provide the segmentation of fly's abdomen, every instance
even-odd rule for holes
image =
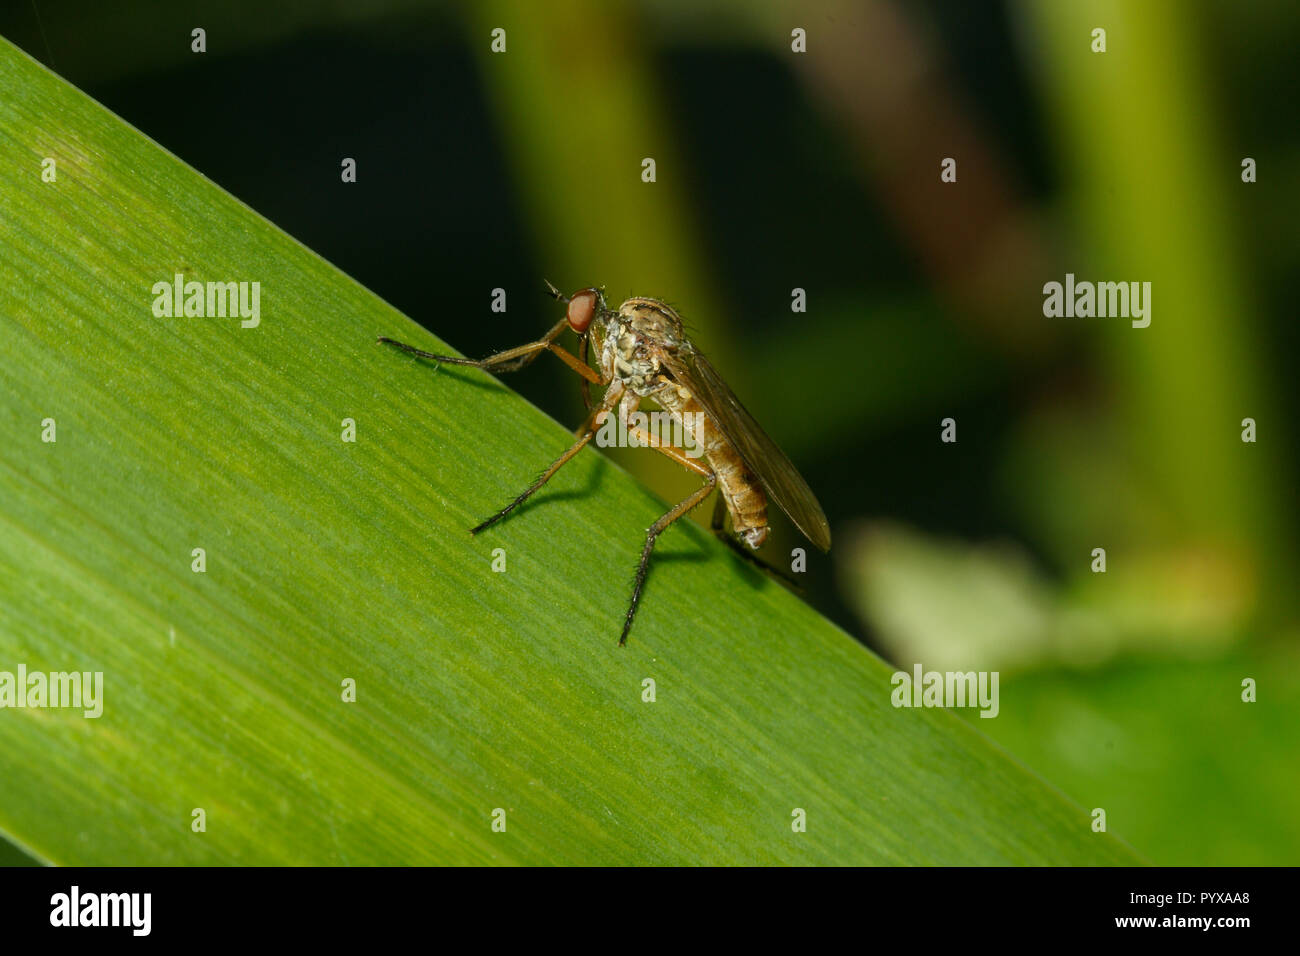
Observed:
[[[746,466],[741,456],[687,390],[671,383],[652,396],[682,424],[683,429],[691,434],[717,478],[719,490],[731,515],[734,531],[753,548],[758,548],[766,538],[768,526],[766,496],[755,477]]]

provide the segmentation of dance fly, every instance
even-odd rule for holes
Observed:
[[[696,507],[718,489],[711,530],[741,556],[767,568],[753,553],[768,537],[768,502],[774,502],[815,546],[827,552],[831,542],[828,522],[813,492],[784,453],[771,440],[686,335],[679,313],[662,301],[645,297],[631,297],[614,310],[608,309],[603,289],[591,286],[566,297],[548,282],[548,294],[566,307],[566,314],[541,339],[479,360],[433,354],[383,336],[378,341],[440,363],[469,366],[500,374],[520,369],[548,350],[582,377],[582,395],[589,414],[576,433],[576,442],[549,466],[536,481],[502,509],[470,530],[475,535],[500,521],[530,497],[589,442],[611,413],[643,445],[650,446],[701,477],[703,484],[658,519],[647,531],[618,644],[626,643],[641,598],[655,541],[666,528]],[[644,398],[654,401],[683,428],[702,451],[701,461],[628,421]],[[578,336],[577,356],[555,342],[567,328]],[[593,407],[590,384],[606,389]],[[596,368],[588,362],[589,349],[596,353]]]

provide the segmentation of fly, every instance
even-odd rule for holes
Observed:
[[[509,515],[547,482],[566,463],[590,442],[609,414],[615,413],[628,434],[700,476],[704,483],[658,519],[647,531],[618,645],[626,643],[643,590],[654,545],[660,534],[718,490],[711,530],[743,557],[765,567],[750,551],[759,549],[768,535],[768,502],[774,502],[815,546],[827,552],[831,542],[828,522],[813,492],[784,453],[771,440],[686,335],[679,315],[663,301],[646,297],[630,297],[616,310],[607,309],[603,288],[588,287],[566,297],[548,282],[548,294],[566,306],[566,314],[541,339],[479,360],[433,354],[383,336],[378,341],[440,363],[469,366],[500,374],[521,369],[545,351],[551,351],[582,378],[582,396],[589,412],[573,445],[551,464],[536,481],[501,510],[470,530],[475,535]],[[697,448],[703,448],[702,462],[627,421],[646,398],[653,400],[690,434]],[[578,356],[555,343],[567,327],[578,335]],[[592,384],[605,388],[602,398],[593,407],[589,391]],[[595,346],[597,369],[588,364],[589,344]],[[730,516],[731,534],[724,526]]]

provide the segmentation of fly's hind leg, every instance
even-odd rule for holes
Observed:
[[[734,534],[727,530],[725,523],[727,512],[723,496],[720,493],[716,500],[710,527],[713,534],[740,557],[776,579],[797,594],[805,594],[804,588],[796,581],[780,569],[770,564],[736,538]]]
[[[802,586],[780,569],[768,563],[739,541],[725,526],[727,511],[724,497],[720,492],[716,500],[709,530],[740,557],[771,576],[796,593],[801,595],[805,593]],[[709,482],[708,488],[716,484],[716,474],[703,463],[690,457],[682,449],[663,445],[645,429],[630,426],[627,431],[645,445],[650,446],[684,467],[698,474]]]
[[[641,444],[653,448],[704,479],[706,483],[664,515],[649,528],[637,570],[632,596],[618,646],[625,646],[640,599],[648,571],[649,560],[657,536],[671,524],[700,504],[716,486],[716,474],[704,464],[688,456],[680,449],[660,443],[657,438],[642,428],[628,426],[628,433],[635,436]]]
[[[632,595],[619,642],[619,646],[625,646],[640,599],[648,571],[649,560],[657,537],[670,525],[700,504],[716,487],[716,474],[709,472],[705,484],[663,515],[648,529],[645,542],[638,566]]]

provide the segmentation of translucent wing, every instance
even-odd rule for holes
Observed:
[[[678,348],[665,350],[660,354],[661,363],[672,376],[691,393],[738,452],[772,501],[776,503],[811,542],[823,551],[829,550],[831,539],[827,519],[814,494],[793,464],[744,407],[709,362],[692,346],[686,344]]]

